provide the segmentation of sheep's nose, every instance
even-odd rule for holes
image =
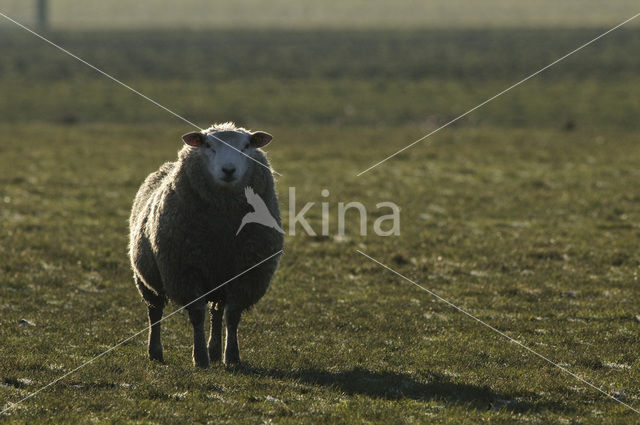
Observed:
[[[226,176],[232,176],[236,170],[236,167],[232,164],[226,164],[222,167],[222,171],[225,173]]]

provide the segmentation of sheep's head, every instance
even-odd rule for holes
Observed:
[[[214,129],[201,132],[191,132],[182,136],[183,141],[188,145],[198,149],[207,163],[207,168],[216,184],[224,186],[233,186],[242,185],[250,167],[256,165],[256,149],[266,146],[273,138],[270,134],[263,132],[249,132],[242,129],[220,131]]]

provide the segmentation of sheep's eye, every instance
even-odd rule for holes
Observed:
[[[250,144],[248,143],[244,146],[243,150],[245,150],[249,148]]]

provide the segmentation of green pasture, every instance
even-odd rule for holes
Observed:
[[[640,317],[638,281],[640,221],[640,176],[638,134],[640,123],[640,31],[624,28],[360,177],[356,174],[602,32],[601,28],[552,29],[277,30],[48,32],[51,39],[200,126],[227,119],[275,135],[267,153],[276,171],[285,227],[289,221],[289,187],[296,187],[296,203],[316,202],[305,217],[319,231],[322,201],[330,204],[329,236],[288,235],[280,267],[265,298],[240,322],[241,367],[197,370],[191,364],[191,329],[185,313],[168,318],[164,330],[165,364],[150,363],[146,357],[146,332],[7,412],[0,423],[328,423],[566,423],[599,424],[637,423],[640,416],[358,254],[359,249],[635,408],[640,409]],[[147,312],[134,285],[127,257],[127,220],[133,196],[146,175],[175,156],[188,125],[26,33],[2,31],[0,51],[0,408],[22,398],[145,327]],[[394,201],[401,209],[401,235],[379,238],[371,229],[382,201]],[[337,236],[337,203],[360,200],[368,210],[368,235],[360,236],[357,215],[348,215],[346,236]]]

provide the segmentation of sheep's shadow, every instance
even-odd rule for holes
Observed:
[[[253,367],[245,363],[235,368],[233,372],[251,376],[264,376],[282,380],[291,380],[310,385],[333,387],[349,395],[363,395],[373,398],[392,400],[409,399],[427,401],[438,401],[449,404],[457,404],[480,410],[503,409],[515,412],[568,409],[559,403],[543,401],[537,402],[528,401],[536,398],[532,393],[509,394],[496,392],[488,387],[453,382],[445,376],[430,372],[422,373],[416,376],[388,371],[378,372],[356,367],[349,370],[334,372],[318,369],[284,370]]]

